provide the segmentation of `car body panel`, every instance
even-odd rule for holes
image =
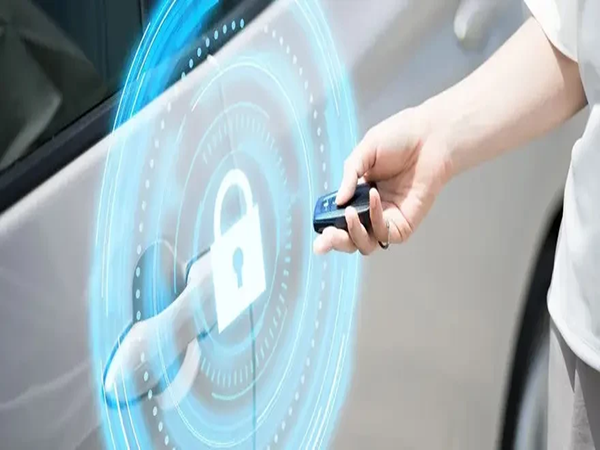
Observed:
[[[494,447],[499,433],[517,323],[525,296],[528,278],[546,227],[559,207],[572,144],[582,130],[584,113],[546,137],[454,179],[443,193],[426,220],[410,241],[364,260],[361,292],[356,320],[355,358],[351,386],[338,421],[333,444],[335,448],[378,448],[477,449]],[[7,448],[95,448],[103,442],[98,436],[101,412],[94,399],[96,386],[90,358],[87,287],[96,221],[96,201],[111,137],[105,138],[0,216],[0,352],[4,374],[0,378],[0,433]],[[455,38],[451,24],[457,2],[440,3],[434,0],[397,2],[384,0],[375,8],[368,8],[363,1],[326,0],[323,5],[344,62],[352,79],[361,132],[402,108],[416,104],[462,78],[488,57],[524,20],[520,2],[512,1],[492,27],[488,43],[481,50],[465,51]],[[216,64],[252,46],[252,36],[266,24],[276,24],[293,0],[281,0],[273,4],[216,56]],[[116,133],[142,128],[150,116],[216,67],[206,62],[183,82],[177,83]]]

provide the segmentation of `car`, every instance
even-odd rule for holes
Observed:
[[[163,433],[163,422],[138,441],[130,411],[109,405],[102,384],[107,354],[98,353],[93,316],[94,282],[101,190],[115,141],[151,129],[158,114],[183,94],[196,89],[238,57],[259,48],[264,36],[278,30],[293,47],[306,45],[306,36],[287,26],[290,16],[305,3],[292,0],[224,0],[211,9],[201,33],[215,30],[213,46],[201,56],[205,34],[199,34],[192,50],[165,54],[151,78],[168,62],[177,76],[126,121],[119,122],[119,104],[127,96],[125,77],[138,41],[169,4],[140,0],[87,2],[22,0],[8,4],[1,26],[1,90],[8,100],[3,104],[0,158],[0,430],[4,448],[179,448],[176,433]],[[350,260],[358,263],[355,300],[345,386],[328,428],[331,432],[311,445],[336,448],[523,449],[545,448],[545,366],[547,362],[548,318],[546,300],[562,211],[562,193],[573,143],[583,131],[585,111],[552,133],[451,181],[415,235],[406,243],[364,258],[356,255]],[[474,31],[461,25],[459,2],[430,0],[373,2],[326,0],[316,3],[330,31],[340,63],[348,78],[356,120],[356,139],[383,118],[415,105],[453,84],[482,64],[529,16],[520,1],[461,3],[460,8],[485,14]],[[217,97],[215,109],[201,108],[197,125],[200,129],[225,110],[235,91]],[[273,449],[288,436],[306,433],[289,407],[289,422],[281,421],[281,437],[268,437]],[[136,407],[148,412],[144,427],[152,422],[152,397],[147,389]],[[310,251],[310,238],[291,252],[299,260]],[[127,248],[128,232],[116,233],[114,248]],[[315,93],[315,104],[322,105],[330,94],[325,90]],[[131,279],[139,253],[124,264]],[[152,148],[152,142],[132,139],[132,148]],[[278,130],[283,141],[295,132],[285,125]],[[127,331],[125,322],[114,322],[114,332]],[[303,226],[312,219],[305,212],[296,220]],[[247,425],[262,440],[257,421]],[[202,171],[198,179],[210,178],[213,168]],[[198,441],[198,447],[211,447],[211,441]],[[323,191],[336,189],[333,183],[321,186]],[[128,317],[135,313],[126,299]],[[222,410],[225,423],[232,411]],[[252,447],[248,439],[237,446]],[[196,225],[190,218],[187,233]]]

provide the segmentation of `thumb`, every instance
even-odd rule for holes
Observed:
[[[346,160],[344,164],[344,168],[343,177],[336,198],[337,205],[343,205],[351,199],[355,191],[358,181],[375,165],[377,148],[372,132],[368,132],[363,139],[357,146]]]

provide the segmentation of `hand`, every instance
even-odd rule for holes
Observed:
[[[389,118],[372,128],[345,161],[343,178],[336,200],[338,205],[342,205],[350,200],[360,180],[377,182],[377,189],[370,190],[370,213],[372,228],[370,234],[360,222],[356,210],[351,207],[346,208],[345,215],[349,232],[332,227],[327,228],[314,241],[314,253],[321,254],[334,250],[351,253],[357,250],[367,256],[379,247],[378,241],[385,243],[388,239],[388,229],[385,223],[389,222],[390,243],[406,242],[432,206],[437,195],[450,176],[449,153],[443,139],[431,132],[429,124],[418,109],[407,109]]]

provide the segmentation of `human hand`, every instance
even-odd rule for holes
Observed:
[[[448,147],[440,135],[432,132],[431,126],[418,109],[407,109],[385,120],[372,128],[345,161],[343,178],[336,199],[337,205],[342,205],[350,200],[359,181],[377,182],[377,189],[370,190],[370,214],[372,229],[368,231],[360,222],[356,209],[347,207],[344,214],[348,225],[348,232],[329,226],[315,239],[313,247],[315,253],[324,254],[332,250],[352,253],[358,250],[364,255],[368,255],[379,247],[378,241],[390,243],[406,242],[432,206],[437,195],[451,175]]]

